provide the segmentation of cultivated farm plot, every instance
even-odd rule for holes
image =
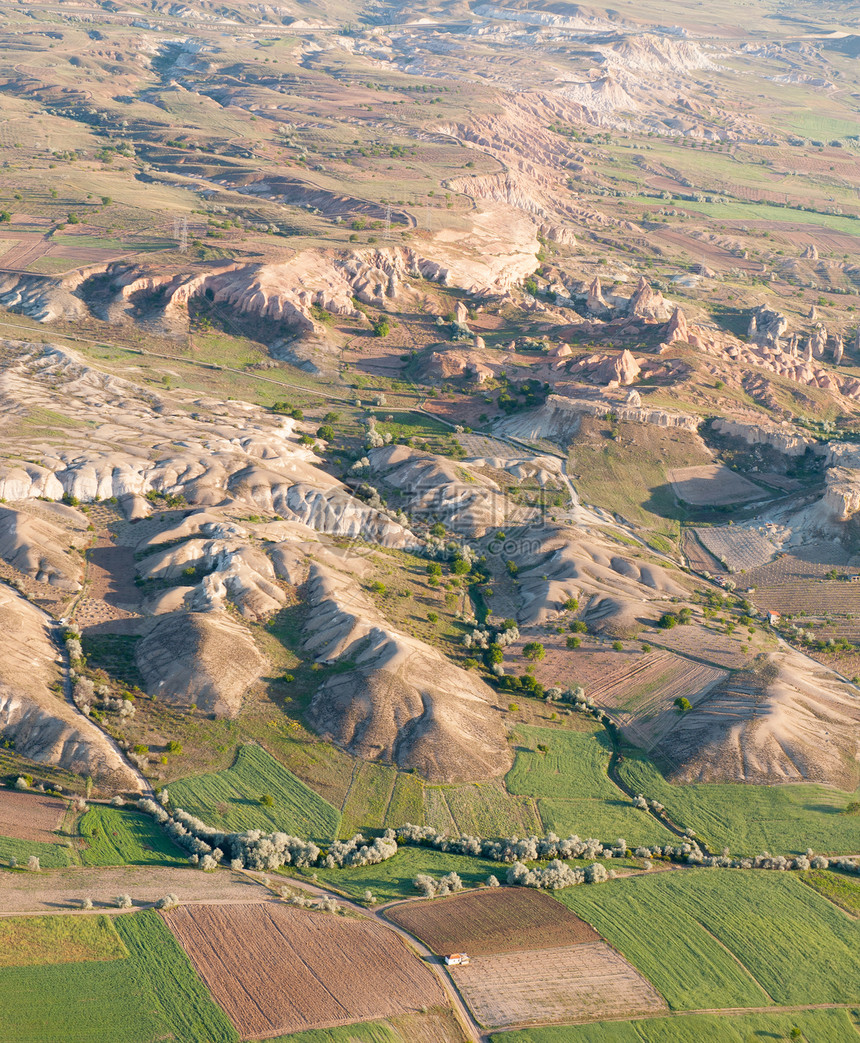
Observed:
[[[518,835],[540,832],[542,828],[535,801],[531,798],[513,795],[507,792],[500,781],[439,787],[424,786],[424,822],[442,832],[463,833],[488,837]]]
[[[684,502],[696,506],[716,506],[743,503],[758,499],[766,498],[768,494],[759,486],[721,464],[715,463],[707,465],[668,469],[667,475],[678,498]]]
[[[420,939],[439,955],[465,950],[472,956],[547,949],[555,945],[563,947],[601,940],[589,925],[573,914],[559,916],[559,904],[548,895],[534,890],[516,887],[487,888],[458,896],[428,901],[406,903],[386,910],[387,917]]]
[[[756,568],[771,560],[778,549],[766,537],[754,530],[731,527],[697,527],[693,531],[701,544],[733,573]]]
[[[393,932],[371,921],[347,919],[270,903],[177,908],[163,915],[214,996],[242,1036],[262,1037],[416,1012],[447,1002],[435,974],[413,955]]]
[[[590,922],[653,983],[674,1010],[801,1005],[860,1002],[860,925],[791,874],[768,871],[694,869],[621,878],[598,888],[573,888],[558,893],[560,901]]]
[[[478,956],[468,965],[451,968],[452,976],[477,1020],[489,1028],[544,1021],[571,1022],[594,1019],[594,1015],[622,1017],[662,1011],[665,1007],[656,991],[627,961],[604,942],[592,942],[579,945],[520,953]]]
[[[318,840],[330,840],[337,835],[340,818],[338,811],[260,747],[250,744],[239,748],[234,764],[228,770],[179,780],[170,785],[171,802],[216,827],[237,831],[260,829],[266,832],[281,831]],[[261,796],[271,796],[273,802],[270,806],[260,802]]]
[[[576,835],[608,842],[622,836],[630,846],[670,842],[671,834],[659,822],[635,808],[630,798],[612,782],[608,775],[611,746],[602,728],[592,728],[584,732],[521,725],[516,732],[516,740],[520,743],[514,764],[505,779],[509,792],[537,797],[540,814],[545,828],[563,836]]]
[[[726,675],[723,670],[677,656],[670,652],[660,650],[646,654],[627,653],[628,670],[611,673],[586,689],[598,705],[609,709],[613,718],[635,745],[647,746],[654,742],[677,722],[677,713],[674,703],[678,697],[687,697],[693,705]]]
[[[794,555],[787,554],[748,574],[746,580],[757,589],[751,598],[761,609],[772,609],[786,615],[826,616],[852,615],[860,612],[860,584],[842,579],[827,579],[827,573],[835,566],[829,561],[808,561]],[[841,567],[836,570],[841,575],[858,575],[858,569]]]
[[[56,843],[58,839],[55,834],[61,823],[67,806],[64,801],[24,792],[4,790],[0,796],[0,835],[44,843]]]

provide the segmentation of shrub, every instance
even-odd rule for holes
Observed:
[[[324,424],[317,429],[317,437],[325,441],[329,442],[333,441],[335,436],[334,430],[330,425]]]
[[[571,597],[564,602],[563,607],[566,610],[575,611],[578,609],[579,605],[578,599]]]
[[[612,645],[613,650],[618,651],[622,651],[624,647],[622,642],[619,640],[615,640]]]
[[[667,630],[675,627],[679,621],[675,615],[667,612],[662,615],[656,625],[661,629]]]
[[[539,642],[533,641],[525,644],[522,651],[523,657],[535,662],[543,660],[545,656],[545,648],[543,644]]]
[[[180,754],[183,752],[183,748],[182,743],[176,740],[172,740],[167,743],[167,752],[174,754]]]
[[[569,629],[573,632],[576,633],[587,633],[588,629],[587,624],[581,620],[571,622]]]

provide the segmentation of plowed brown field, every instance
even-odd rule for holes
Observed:
[[[420,939],[439,955],[461,951],[474,955],[525,951],[597,941],[599,937],[592,927],[547,895],[527,889],[503,887],[477,891],[461,896],[430,901],[405,903],[387,910],[387,917]]]
[[[619,954],[604,942],[594,942],[565,948],[477,957],[470,965],[451,967],[452,976],[477,1020],[489,1029],[531,1022],[567,1022],[622,1017],[665,1010],[665,1005],[651,985]]]
[[[62,801],[24,792],[4,790],[0,796],[0,835],[32,841],[51,843],[59,840],[53,832],[60,826],[67,805]]]
[[[271,903],[218,906],[181,907],[163,915],[218,1002],[243,1038],[258,1038],[382,1018],[446,1004],[446,997],[434,973],[412,954],[394,932],[368,920],[348,919]]]

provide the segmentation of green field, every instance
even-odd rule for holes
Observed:
[[[368,888],[380,902],[419,896],[413,885],[414,876],[422,873],[439,877],[453,871],[459,874],[465,887],[474,887],[485,882],[488,875],[494,874],[503,882],[508,866],[483,859],[440,852],[427,848],[405,846],[392,858],[380,864],[356,868],[300,870],[301,875],[308,876],[315,872],[321,884],[355,897],[361,897]]]
[[[732,853],[753,855],[766,851],[772,854],[802,853],[810,847],[821,853],[848,854],[860,851],[860,816],[845,815],[842,811],[856,796],[836,789],[810,784],[792,784],[766,787],[744,784],[694,784],[674,785],[667,782],[649,760],[626,755],[619,767],[619,776],[632,790],[664,804],[671,819],[679,825],[691,828],[716,850],[728,845]]]
[[[118,932],[125,943],[139,975],[145,980],[155,999],[159,1011],[175,1039],[206,1043],[233,1043],[238,1036],[223,1013],[213,1002],[207,989],[192,966],[184,951],[156,912],[149,910],[138,914],[117,917],[115,921]]]
[[[239,748],[234,764],[227,770],[177,781],[169,786],[171,804],[197,816],[209,824],[228,832],[259,829],[265,832],[281,831],[319,841],[328,841],[337,835],[341,814],[258,745],[246,745]],[[273,797],[273,804],[267,807],[259,801],[265,795]]]
[[[88,844],[81,854],[84,864],[92,866],[113,866],[129,864],[153,864],[186,865],[187,855],[170,840],[155,820],[145,814],[94,804],[85,813],[79,825],[79,832]]]
[[[73,917],[67,916],[22,916],[0,918],[0,967],[12,967],[122,959],[129,954],[116,931],[111,919],[106,916]]]
[[[855,917],[860,917],[860,880],[854,877],[826,870],[810,870],[801,873],[800,878],[806,884],[838,906]]]
[[[664,872],[616,880],[600,887],[573,888],[555,894],[560,901],[588,921],[647,977],[673,1009],[680,1010],[860,1002],[860,925],[793,876],[773,871],[690,870]]]
[[[694,1015],[651,1019],[629,1022],[606,1022],[583,1025],[559,1026],[495,1033],[490,1037],[493,1043],[694,1043],[751,1043],[758,1040],[788,1041],[793,1028],[798,1028],[802,1033],[800,1039],[809,1043],[845,1043],[858,1037],[851,1016],[846,1010],[800,1011],[792,1014]]]
[[[355,772],[343,806],[340,833],[341,838],[348,838],[361,831],[381,828],[385,819],[398,771],[394,767],[370,762],[357,762]]]
[[[219,1009],[215,1007],[191,964],[156,912],[151,911],[114,918],[113,925],[129,954],[127,958],[0,969],[0,1005],[3,1043],[134,1043],[173,1039],[185,1043],[234,1043],[239,1038]],[[86,937],[92,917],[63,917],[79,927]]]
[[[8,865],[10,859],[15,858],[19,866],[24,866],[31,855],[39,857],[41,868],[58,868],[70,865],[76,861],[73,851],[64,845],[56,844],[50,844],[0,836],[0,863]]]
[[[419,825],[424,825],[424,809],[423,804],[424,786],[420,777],[412,774],[400,773],[397,778],[388,808],[384,825],[388,828],[393,828],[408,823]]]
[[[585,731],[561,730],[531,726],[520,726],[515,735],[520,746],[514,764],[505,779],[509,792],[537,798],[543,826],[565,836],[572,834],[613,842],[621,835],[630,846],[671,842],[673,836],[650,816],[634,808],[628,796],[616,787],[607,774],[612,747],[603,728],[596,726]],[[547,746],[547,752],[538,751],[538,745]]]
[[[510,794],[498,783],[478,783],[439,787],[425,787],[425,822],[439,830],[488,837],[496,837],[542,833],[543,825],[537,813],[534,799]]]

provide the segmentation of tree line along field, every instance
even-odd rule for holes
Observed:
[[[224,771],[192,777],[172,783],[169,788],[172,804],[227,832],[237,832],[256,828],[266,832],[280,831],[325,843],[337,837],[341,819],[340,812],[259,746],[249,744],[240,747],[233,765]],[[261,802],[261,797],[271,797],[271,804]]]
[[[766,851],[772,854],[801,854],[809,848],[824,854],[852,854],[860,850],[860,816],[845,814],[845,809],[858,795],[820,785],[804,783],[764,786],[736,783],[669,783],[649,759],[626,752],[618,767],[619,778],[630,790],[661,802],[673,822],[685,828],[692,828],[713,850],[728,846],[733,854],[754,855]]]
[[[113,917],[37,917],[29,928],[31,943],[41,931],[45,937],[31,948],[13,947],[18,964],[0,967],[0,1009],[4,1010],[3,1043],[56,1043],[57,1039],[77,1043],[147,1043],[157,1039],[174,1039],[194,1043],[238,1043],[238,1036],[214,1003],[178,943],[155,911]],[[67,932],[80,958],[77,962],[41,963],[45,950],[61,941],[59,932]],[[91,924],[103,921],[99,936]],[[36,956],[36,966],[29,962],[31,952]],[[9,949],[1,948],[7,963]],[[8,935],[4,942],[15,942]]]
[[[860,924],[792,875],[772,872],[693,869],[627,877],[598,888],[580,887],[556,893],[559,900],[592,925],[651,982],[673,1010],[706,1010],[777,1005],[860,1004]]]
[[[789,1040],[794,1029],[799,1029],[802,1034],[800,1039],[809,1043],[844,1043],[857,1037],[856,1024],[849,1010],[807,1010],[791,1013],[755,1013],[731,1015],[693,1014],[681,1017],[652,1018],[634,1021],[619,1021],[523,1029],[492,1034],[490,1043],[692,1043],[746,1043],[760,1039]]]

